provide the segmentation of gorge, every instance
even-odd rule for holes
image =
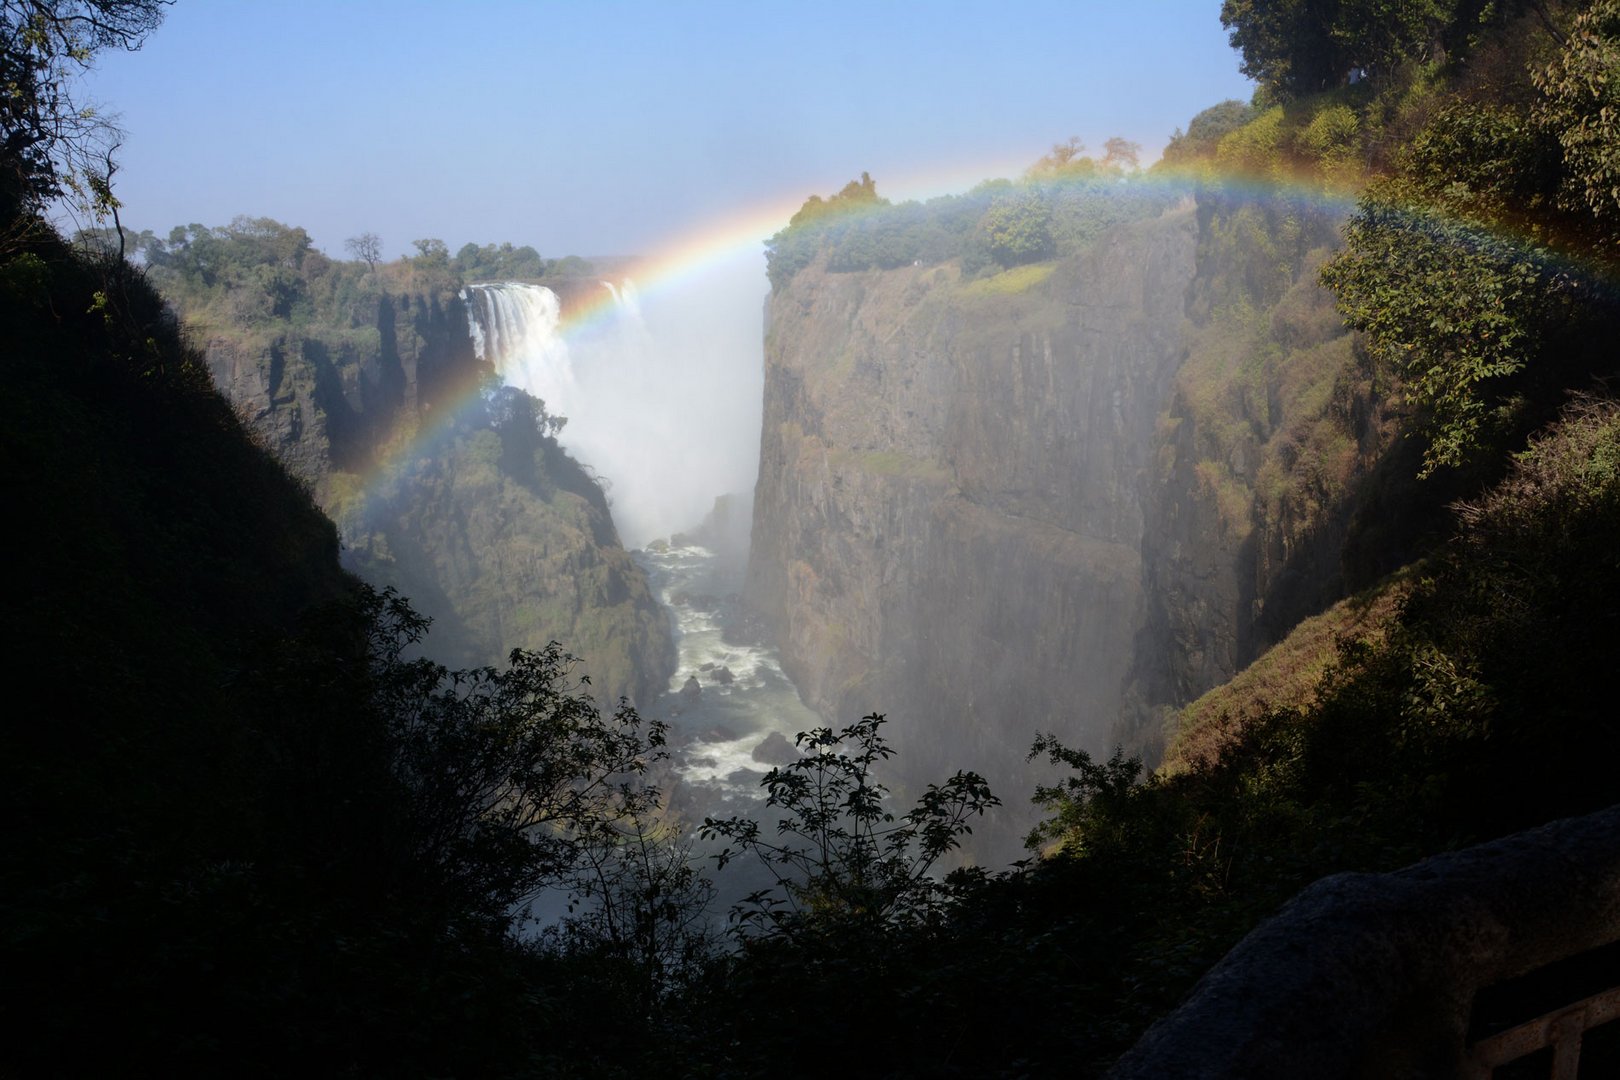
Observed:
[[[527,35],[515,4],[453,67],[459,39],[388,48],[428,20],[371,20],[346,76],[374,55],[387,58],[363,102],[353,86],[301,95],[321,64],[269,65],[272,104],[197,123],[227,93],[210,50],[187,38],[158,75],[208,70],[207,99],[164,95],[163,125],[209,157],[163,171],[177,211],[126,207],[112,196],[113,135],[74,97],[86,56],[135,48],[171,6],[161,0],[0,2],[0,449],[17,524],[4,651],[20,694],[0,729],[0,1074],[534,1076],[1452,1075],[1536,1052],[1595,1075],[1620,1073],[1615,648],[1620,638],[1620,1],[1407,5],[1230,0],[1219,6],[1247,82],[1176,130],[1154,163],[1130,137],[1109,137],[1094,156],[1075,136],[1010,175],[937,187],[907,182],[893,166],[910,125],[934,127],[953,149],[978,130],[1020,140],[1068,115],[1084,49],[1131,63],[1106,94],[1135,97],[1150,71],[1101,9],[976,12],[945,32],[886,7],[818,8],[732,37],[649,8],[601,36],[618,44],[647,30],[667,66],[599,63],[573,77],[554,50],[581,41],[584,9],[548,9]],[[326,239],[374,224],[391,237],[475,230],[653,251],[647,258],[543,258],[533,246],[384,241],[367,231],[324,251],[310,231],[268,217],[134,233],[135,214],[207,214],[212,160],[244,163],[256,179],[291,160]],[[655,212],[673,219],[688,163],[702,181],[687,188],[712,219],[673,240],[638,247]],[[693,82],[732,69],[722,108],[682,108]],[[816,116],[838,115],[836,172],[816,171]],[[95,223],[69,236],[50,220],[57,201],[83,200]],[[619,169],[591,155],[588,129],[632,118],[613,143]],[[280,191],[220,183],[221,199],[289,209]],[[329,38],[300,22],[283,55],[309,56]],[[345,121],[340,149],[304,143],[316,120]],[[718,39],[759,66],[691,61]],[[976,110],[1016,83],[1017,105],[986,126]],[[723,287],[702,281],[716,258],[747,271]],[[530,83],[502,94],[499,48]],[[1158,58],[1180,20],[1150,20]],[[703,133],[756,107],[758,127]]]
[[[949,261],[849,271],[815,258],[772,291],[765,308],[762,415],[750,548],[735,515],[716,583],[667,585],[662,608],[646,578],[656,552],[632,558],[618,539],[628,526],[635,546],[695,528],[720,460],[742,455],[704,448],[754,415],[727,386],[724,362],[674,348],[648,328],[633,281],[457,283],[412,265],[399,293],[374,270],[322,329],[295,331],[274,317],[208,329],[206,294],[181,304],[204,329],[214,379],[341,525],[346,564],[371,581],[397,587],[435,619],[434,648],[451,660],[487,663],[512,646],[560,639],[581,656],[605,702],[624,694],[651,712],[682,711],[678,692],[705,662],[677,662],[681,628],[669,598],[702,596],[737,627],[756,617],[766,637],[734,648],[780,647],[782,670],[824,724],[884,712],[901,755],[893,780],[901,797],[960,766],[984,773],[1009,804],[972,842],[980,858],[1009,862],[1034,818],[1022,799],[1044,773],[1024,760],[1042,732],[1105,757],[1116,745],[1157,757],[1173,711],[1225,680],[1303,618],[1395,565],[1389,550],[1347,575],[1342,558],[1359,483],[1389,444],[1380,404],[1316,274],[1338,231],[1337,212],[1211,192],[1081,197],[1112,223],[1051,261],[971,274]],[[765,769],[741,742],[803,730],[807,717],[766,693],[776,713],[743,724],[733,768]],[[1298,220],[1284,261],[1243,248],[1233,228],[1258,216]],[[154,270],[183,285],[192,242],[153,251]],[[281,228],[239,223],[218,233],[244,246]],[[365,325],[366,292],[375,290],[376,328]]]

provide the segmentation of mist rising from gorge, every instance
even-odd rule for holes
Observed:
[[[604,481],[622,540],[631,548],[699,523],[719,494],[751,489],[757,468],[762,390],[761,310],[767,287],[757,255],[737,255],[704,271],[642,285],[633,277],[599,284],[615,301],[604,314],[569,327],[554,294],[535,286],[473,286],[469,291],[474,322],[481,324],[489,359],[505,381],[542,399],[550,413],[568,418],[558,442]]]

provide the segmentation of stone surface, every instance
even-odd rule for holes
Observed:
[[[798,759],[800,755],[792,743],[781,732],[772,732],[750,753],[753,759],[763,764],[778,766],[786,765]]]
[[[963,284],[952,266],[834,275],[812,266],[769,300],[763,432],[746,600],[765,620],[803,697],[832,723],[884,711],[902,775],[898,791],[968,766],[985,774],[1008,802],[989,829],[1010,842],[1029,824],[1022,800],[1033,784],[1023,759],[1038,731],[1096,751],[1104,748],[1120,710],[1144,609],[1140,555],[1155,424],[1181,356],[1182,300],[1194,271],[1195,221],[1185,210],[1113,233],[1085,256],[1058,262],[1045,279],[1009,292],[995,281]]]
[[[216,384],[288,469],[307,484],[342,531],[346,566],[374,584],[396,586],[435,624],[427,645],[435,658],[456,666],[503,663],[512,648],[540,649],[554,639],[578,656],[604,706],[626,697],[646,704],[662,691],[675,664],[671,630],[642,573],[621,545],[600,487],[550,439],[532,449],[537,460],[514,465],[494,431],[465,431],[437,439],[427,451],[399,454],[411,431],[468,398],[465,390],[482,376],[470,342],[465,305],[452,293],[384,296],[377,302],[374,334],[358,328],[282,332],[266,340],[220,335],[206,345],[206,359]]]
[[[1456,1076],[1473,996],[1480,989],[1620,938],[1620,806],[1585,817],[1568,819],[1476,847],[1435,857],[1392,874],[1338,874],[1313,884],[1248,936],[1201,980],[1186,1003],[1148,1031],[1108,1075],[1114,1080],[1260,1080],[1308,1077],[1320,1080]]]

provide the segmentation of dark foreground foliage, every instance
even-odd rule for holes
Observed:
[[[1139,764],[1121,756],[1102,763],[1046,737],[1035,749],[1069,774],[1038,794],[1053,815],[1035,839],[1061,845],[1041,860],[1006,875],[959,877],[928,919],[887,923],[879,933],[852,913],[821,913],[820,933],[773,934],[749,941],[694,998],[711,1038],[690,1051],[717,1073],[810,1075],[814,1064],[793,1065],[804,1030],[862,1051],[847,1071],[879,1076],[1096,1075],[1118,1056],[1248,930],[1313,879],[1341,870],[1388,870],[1433,853],[1620,802],[1620,727],[1613,722],[1614,679],[1609,656],[1620,633],[1620,560],[1611,539],[1620,528],[1620,406],[1582,400],[1518,462],[1503,485],[1458,511],[1455,538],[1431,558],[1382,643],[1346,645],[1315,707],[1274,711],[1177,776],[1141,776]]]
[[[525,948],[508,934],[512,904],[579,869],[587,849],[617,842],[619,824],[656,800],[635,778],[662,738],[627,710],[603,717],[559,649],[514,654],[510,669],[451,672],[406,652],[425,627],[398,598],[371,593],[338,570],[336,533],[300,486],[247,437],[153,290],[127,264],[70,253],[49,231],[40,229],[0,267],[0,334],[11,409],[0,437],[8,491],[20,513],[12,533],[4,655],[25,700],[0,727],[0,1008],[5,1031],[0,1071],[22,1076],[83,1074],[105,1066],[120,1074],[504,1074],[576,1047],[604,1022],[568,973],[569,959]]]

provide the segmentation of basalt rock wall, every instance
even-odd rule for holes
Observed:
[[[204,345],[214,381],[278,458],[314,492],[343,535],[346,566],[375,585],[396,587],[434,621],[427,652],[451,665],[500,664],[513,647],[537,649],[554,639],[579,656],[604,704],[623,696],[647,704],[665,687],[675,660],[671,631],[641,572],[620,543],[605,496],[595,482],[553,440],[496,418],[478,403],[476,386],[490,374],[473,353],[467,305],[448,288],[377,297],[375,326],[216,328]]]
[[[1141,561],[1157,422],[1184,354],[1185,297],[1195,270],[1196,222],[1184,209],[1116,231],[1083,255],[965,283],[953,265],[835,275],[814,264],[773,294],[768,306],[764,416],[747,599],[770,624],[801,694],[826,718],[847,721],[872,710],[887,713],[902,758],[902,786],[959,766],[977,769],[1004,795],[1019,828],[1030,776],[1023,760],[1037,732],[1054,730],[1068,743],[1103,750],[1125,703],[1133,657],[1146,612]]]

